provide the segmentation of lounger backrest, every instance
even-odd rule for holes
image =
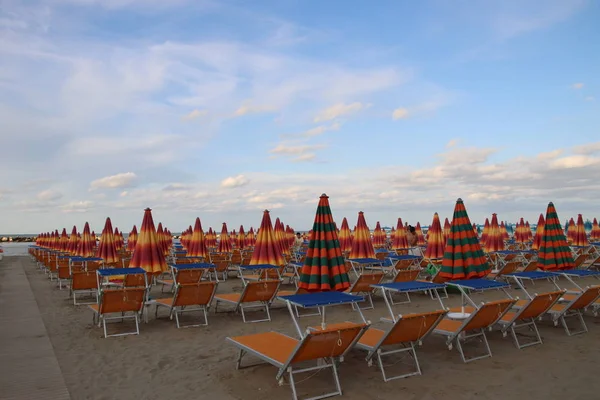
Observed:
[[[348,349],[360,336],[367,326],[366,324],[352,324],[340,329],[336,328],[314,331],[310,333],[299,343],[288,364],[331,357],[338,357],[344,354]]]
[[[522,272],[532,272],[537,271],[538,267],[537,266],[537,261],[529,261],[523,269]]]
[[[68,261],[66,262],[68,263],[60,262],[59,264],[57,270],[58,268],[58,278],[61,279],[69,279],[70,277],[70,269]]]
[[[375,254],[375,255],[378,260],[382,260],[382,261],[388,257],[389,253],[390,252],[379,252]]]
[[[205,282],[189,283],[180,283],[176,290],[173,306],[203,305],[206,305],[210,303],[213,297],[217,284],[216,282],[210,281]]]
[[[505,262],[509,262],[515,259],[516,258],[516,254],[508,254],[504,259]]]
[[[397,270],[405,270],[409,268],[413,265],[413,260],[408,259],[402,259],[404,260],[400,260],[396,263],[395,268]]]
[[[370,285],[380,283],[384,275],[384,272],[376,272],[372,273],[367,273],[361,274],[357,280],[352,287],[351,292],[359,293],[360,292],[369,292],[373,289]]]
[[[102,265],[102,261],[89,261],[86,263],[86,267],[87,271],[95,271],[101,268]]]
[[[231,261],[232,264],[238,265],[241,263],[242,257],[240,250],[234,250],[232,254]]]
[[[501,300],[489,302],[482,305],[479,309],[475,311],[475,315],[470,318],[462,330],[467,331],[485,328],[495,323],[498,319],[502,317],[509,307],[510,307],[517,301],[508,299],[506,300]]]
[[[96,273],[93,271],[72,271],[72,281],[71,285],[73,290],[85,290],[94,289],[98,286]]]
[[[251,252],[250,255],[246,254],[242,257],[240,264],[241,265],[249,265],[250,260],[251,261],[252,256]]]
[[[194,268],[192,269],[187,269],[177,270],[175,277],[176,283],[185,284],[194,284],[200,282],[204,272],[204,270],[199,268]]]
[[[551,308],[564,293],[564,291],[554,291],[536,295],[533,299],[528,302],[523,308],[519,314],[518,319],[525,319],[536,318],[544,314],[547,310]]]
[[[259,281],[247,282],[244,293],[240,302],[249,302],[266,301],[270,301],[274,296],[277,291],[280,284],[280,280],[263,280]]]
[[[408,254],[408,249],[395,249],[396,255],[404,255]]]
[[[572,302],[568,308],[570,310],[579,310],[587,307],[597,299],[600,294],[600,285],[595,285],[597,286],[592,286],[587,288]]]
[[[134,274],[129,274],[125,275],[123,282],[123,286],[126,287],[146,287],[147,285],[147,279],[144,274],[138,273]]]
[[[577,257],[574,262],[575,267],[573,268],[577,268],[579,267],[586,261],[587,257],[587,255],[586,254],[582,254]]]
[[[398,321],[393,326],[389,332],[383,337],[380,345],[390,345],[418,341],[430,332],[441,320],[448,311],[442,310],[439,310],[431,312],[405,315],[400,317]]]
[[[394,278],[393,282],[407,282],[414,281],[418,276],[420,271],[416,269],[412,270],[413,269],[405,269],[403,270],[399,270]]]
[[[516,272],[519,266],[519,263],[516,261],[512,261],[507,263],[506,263],[499,274],[500,275],[508,274]]]
[[[217,273],[218,272],[226,272],[230,264],[230,261],[226,259],[223,258],[213,259],[213,264],[215,265]]]
[[[121,289],[107,289],[102,291],[99,310],[100,314],[119,312],[136,311],[140,311],[144,300],[145,289],[141,288],[123,288]]]

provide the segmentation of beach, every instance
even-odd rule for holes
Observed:
[[[270,400],[291,398],[291,389],[286,385],[280,387],[275,379],[276,368],[266,364],[239,370],[235,369],[237,350],[226,342],[225,337],[262,332],[275,331],[297,336],[287,309],[279,302],[274,303],[271,322],[244,324],[240,315],[229,312],[215,314],[211,309],[208,327],[180,329],[162,313],[155,319],[152,305],[148,324],[141,324],[140,335],[103,339],[101,329],[92,325],[92,312],[85,306],[73,306],[66,290],[58,290],[55,282],[50,282],[28,256],[6,257],[0,265],[0,286],[6,273],[23,270],[29,282],[67,387],[72,399],[253,399]],[[398,396],[408,400],[451,399],[504,399],[509,398],[548,399],[587,399],[597,397],[600,385],[594,378],[600,354],[597,344],[600,337],[600,328],[597,317],[585,316],[590,332],[569,338],[561,326],[555,327],[547,320],[538,324],[544,343],[518,351],[509,336],[504,339],[498,330],[487,334],[494,357],[463,364],[456,349],[449,351],[442,336],[430,335],[416,351],[424,375],[384,383],[377,367],[368,367],[364,359],[366,353],[355,349],[347,355],[339,370],[344,399],[386,399]],[[301,396],[319,394],[319,389],[332,389],[331,374],[327,371],[310,377],[306,382],[302,375],[296,383]],[[420,312],[439,308],[439,303],[423,295],[411,295],[412,304],[393,306],[396,313]],[[336,306],[327,308],[327,322],[359,321],[357,313],[348,306]],[[363,312],[374,326],[385,327],[379,318],[390,316],[382,299],[375,297],[375,309]],[[219,284],[218,293],[241,292],[241,282],[236,278]],[[476,301],[502,298],[504,294],[500,290],[475,296]],[[459,306],[462,300],[458,294],[451,294],[444,302],[447,307]],[[319,317],[306,317],[299,320],[303,327],[319,325]],[[536,284],[535,291],[552,290],[552,285]],[[160,293],[160,287],[153,287],[153,297],[169,297]],[[510,294],[523,297],[523,293],[513,289]],[[392,372],[403,364],[389,367]],[[5,340],[0,346],[10,346]]]

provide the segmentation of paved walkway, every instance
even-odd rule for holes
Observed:
[[[0,399],[31,400],[41,399],[50,400],[59,400],[71,398],[67,389],[33,293],[24,270],[25,265],[31,266],[26,257],[5,257],[0,264]]]

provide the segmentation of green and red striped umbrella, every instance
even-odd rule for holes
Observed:
[[[596,218],[594,218],[593,221],[592,228],[590,234],[590,238],[592,241],[596,241],[600,240],[600,227]]]
[[[167,270],[167,265],[164,253],[164,248],[159,239],[150,208],[146,208],[138,237],[131,261],[129,266],[132,268],[137,267],[144,269],[147,274],[157,275]]]
[[[94,255],[95,240],[92,239],[90,232],[90,227],[87,221],[84,226],[83,233],[80,241],[79,241],[77,249],[75,255],[77,256],[86,258],[93,257]]]
[[[542,239],[543,239],[545,223],[544,215],[540,213],[538,220],[536,231],[536,234],[532,243],[531,248],[533,250],[539,250]]]
[[[392,249],[397,250],[404,250],[409,248],[406,230],[401,218],[398,218],[395,235],[394,234],[394,239],[392,242]]]
[[[131,252],[135,249],[136,241],[137,243],[138,234],[136,225],[133,225],[133,227],[128,236],[127,246],[127,250]]]
[[[257,265],[268,264],[272,265],[283,266],[285,262],[279,243],[275,235],[271,220],[269,211],[265,209],[256,240],[252,257],[249,263],[251,265]]]
[[[358,219],[353,238],[351,251],[347,258],[353,259],[360,258],[375,258],[375,253],[371,238],[370,231],[365,220],[364,214],[361,210],[358,214]]]
[[[206,258],[208,255],[204,234],[202,229],[201,222],[199,217],[196,217],[195,223],[191,237],[188,243],[187,256],[192,257],[201,257]]]
[[[443,233],[438,213],[435,213],[431,224],[428,230],[428,238],[427,247],[424,254],[425,258],[433,259],[442,258],[444,255],[445,246],[445,242]]]
[[[589,241],[588,241],[582,214],[578,214],[578,218],[572,245],[577,246],[587,246],[589,245]]]
[[[477,237],[474,232],[462,199],[458,198],[454,211],[450,236],[447,241],[441,268],[439,276],[447,280],[479,278],[486,276],[491,270]]]
[[[494,252],[504,250],[504,242],[500,228],[498,223],[497,214],[493,213],[492,215],[492,219],[490,224],[488,233],[484,247],[487,252]]]
[[[338,237],[340,248],[343,253],[351,251],[352,245],[352,238],[350,230],[348,224],[347,220],[344,216]]]
[[[376,226],[373,232],[372,240],[374,249],[375,248],[380,248],[385,246],[385,233],[382,229],[379,221],[377,221]]]
[[[67,251],[72,255],[75,255],[77,248],[79,240],[76,226],[73,226],[72,231],[69,237],[69,242],[67,247]]]
[[[571,250],[566,239],[555,208],[552,202],[550,202],[547,209],[545,221],[544,234],[538,252],[538,268],[545,270],[554,270],[571,269],[575,266]]]
[[[226,223],[224,222],[222,225],[222,229],[220,234],[219,241],[217,249],[218,252],[223,253],[229,253],[232,251],[231,242],[230,240]]]
[[[420,223],[421,222],[417,222],[415,229],[415,233],[417,237],[417,244],[418,246],[422,246],[426,245],[425,237],[424,237]]]
[[[110,218],[107,218],[105,224],[104,228],[102,232],[100,240],[96,254],[97,257],[102,258],[105,264],[113,264],[119,262],[119,257],[117,251],[113,234],[112,224]]]
[[[301,269],[298,287],[311,292],[338,291],[343,291],[350,287],[350,281],[345,269],[345,263],[340,246],[337,231],[335,227],[328,198],[324,193],[320,198],[317,209],[312,231],[311,239],[309,244],[303,267]]]

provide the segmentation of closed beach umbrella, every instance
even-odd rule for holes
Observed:
[[[338,235],[338,239],[340,246],[341,251],[344,253],[350,251],[352,247],[352,238],[350,230],[348,224],[347,220],[344,216],[341,226],[340,231]]]
[[[256,237],[254,232],[253,227],[251,227],[246,236],[246,247],[254,247],[256,242]]]
[[[364,212],[360,211],[358,214],[358,219],[353,238],[351,251],[348,257],[349,259],[364,258],[375,258],[375,253],[371,238],[370,231],[366,223]]]
[[[229,237],[226,223],[224,222],[222,225],[222,229],[221,231],[220,238],[218,246],[217,251],[221,253],[229,253],[232,251],[231,244]]]
[[[424,254],[425,258],[433,259],[442,258],[444,255],[445,246],[445,242],[443,233],[438,213],[435,213],[431,224],[428,230],[428,238],[427,247]]]
[[[582,214],[578,214],[578,218],[574,236],[572,245],[577,246],[588,246],[589,244],[586,233],[583,219]]]
[[[445,220],[443,230],[444,235],[444,239],[445,241],[450,234],[451,230],[451,225],[447,217]]]
[[[159,241],[157,233],[150,208],[146,208],[136,244],[129,266],[132,268],[141,268],[151,275],[157,275],[167,270],[167,265],[164,253],[163,245]]]
[[[113,264],[118,262],[119,260],[115,243],[113,232],[112,224],[110,218],[107,218],[105,224],[104,228],[101,235],[100,242],[96,254],[97,257],[102,258],[105,264]]]
[[[118,228],[115,227],[113,235],[116,249],[119,251],[121,250],[123,246],[121,242],[120,232],[119,232]]]
[[[133,227],[128,236],[127,249],[127,250],[131,252],[135,249],[136,241],[137,243],[138,234],[136,225],[133,225]]]
[[[420,223],[421,222],[417,222],[417,224],[415,228],[415,232],[417,237],[417,244],[418,246],[422,246],[426,245],[426,243],[422,230]]]
[[[593,219],[592,228],[590,234],[590,239],[593,241],[599,241],[600,239],[600,227],[596,218]]]
[[[472,228],[477,238],[479,235],[479,231],[477,226],[474,222],[472,225]]]
[[[191,237],[189,241],[187,252],[187,256],[192,257],[207,257],[208,253],[202,228],[200,218],[197,216]]]
[[[539,250],[541,242],[543,238],[544,233],[545,223],[544,215],[540,213],[538,220],[536,231],[536,234],[532,243],[531,248],[531,249],[535,250]]]
[[[77,247],[79,240],[76,226],[73,226],[71,234],[69,237],[69,241],[68,245],[67,250],[70,254],[75,255],[76,251],[77,251]]]
[[[510,238],[507,228],[504,222],[505,221],[502,221],[500,227],[501,234],[503,238],[503,240],[509,240]]]
[[[336,291],[343,291],[350,287],[350,281],[345,269],[345,263],[340,246],[337,231],[335,227],[329,203],[328,196],[322,194],[319,201],[312,230],[313,232],[308,248],[303,267],[301,269],[298,287],[311,292]]]
[[[90,232],[90,228],[88,222],[86,222],[83,231],[81,239],[78,244],[78,246],[75,255],[81,257],[88,258],[94,256],[94,252],[95,242],[92,238]]]
[[[538,252],[538,268],[545,270],[554,270],[571,269],[575,266],[571,250],[568,244],[554,206],[551,201],[547,208],[543,238],[542,238]]]
[[[575,241],[576,227],[575,222],[573,218],[572,217],[569,221],[569,223],[567,233],[567,238],[569,243],[573,243]]]
[[[67,228],[63,228],[59,241],[59,250],[63,252],[67,252],[68,251],[69,243],[69,238],[66,229]]]
[[[279,218],[276,218],[276,221],[274,227],[274,232],[276,239],[283,254],[288,254],[288,250],[287,241],[285,235],[284,226],[282,222],[281,222]]]
[[[485,221],[483,231],[479,239],[480,243],[483,248],[485,248],[486,241],[489,233],[489,229],[490,227],[488,218],[486,218]]]
[[[489,273],[491,269],[482,249],[477,237],[474,232],[462,199],[458,198],[454,211],[450,236],[447,241],[441,268],[439,276],[447,280],[479,278],[483,277]]]
[[[265,209],[256,240],[254,250],[249,265],[258,265],[267,264],[281,266],[285,264],[285,261],[273,228],[270,216],[269,211]]]
[[[245,235],[246,237],[244,230],[243,225],[240,225],[240,226],[237,238],[237,246],[240,250],[244,249],[245,245]]]
[[[500,228],[498,223],[497,214],[493,213],[488,233],[484,248],[488,252],[494,252],[504,250],[504,242]]]
[[[385,233],[382,229],[379,221],[377,221],[376,226],[373,233],[373,247],[376,248],[380,248],[385,246]]]
[[[533,239],[533,233],[530,226],[529,221],[526,221],[525,226],[524,233],[526,238],[526,242],[531,242]]]
[[[398,218],[395,234],[392,243],[392,249],[397,250],[405,250],[409,248],[406,230],[402,222],[402,218]]]
[[[168,248],[165,239],[165,234],[164,229],[162,225],[162,222],[159,222],[156,232],[158,242],[160,247],[162,251],[165,256],[168,252]]]

